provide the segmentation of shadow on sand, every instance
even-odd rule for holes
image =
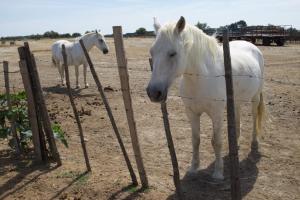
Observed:
[[[16,175],[12,177],[4,183],[0,185],[0,200],[4,199],[25,187],[31,183],[37,180],[40,176],[49,172],[57,168],[57,166],[50,166],[50,164],[45,164],[37,163],[33,161],[33,156],[31,155],[25,156],[21,156],[15,155],[14,151],[9,149],[10,150],[0,150],[0,176],[3,176],[8,173],[12,173],[16,172]],[[28,180],[27,176],[31,174],[34,173],[36,174]],[[22,180],[26,178],[26,181]],[[38,171],[38,173],[35,172]]]
[[[43,91],[48,93],[61,94],[66,94],[66,95],[68,94],[68,90],[66,86],[65,86],[55,85],[57,86],[43,87]],[[71,91],[74,97],[89,97],[96,96],[96,94],[87,94],[83,92],[83,91],[87,90],[83,88],[79,88],[77,89],[71,88]]]
[[[224,159],[224,172],[225,180],[217,182],[213,179],[211,177],[214,167],[214,163],[212,163],[205,169],[199,171],[197,175],[190,176],[186,174],[181,181],[181,185],[185,200],[217,200],[215,199],[224,200],[231,200],[230,185],[229,158],[228,154]],[[256,165],[261,160],[261,155],[256,149],[252,149],[248,156],[244,160],[240,161],[240,176],[242,188],[241,187],[242,197],[246,196],[253,188],[258,176],[259,171]],[[176,195],[172,194],[166,199],[169,200],[176,199]]]

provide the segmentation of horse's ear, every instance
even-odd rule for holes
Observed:
[[[161,26],[156,17],[153,18],[154,22],[153,27],[154,25],[155,34],[157,35],[158,32],[161,27]]]
[[[179,20],[176,25],[176,29],[178,33],[181,33],[184,29],[186,24],[185,19],[185,18],[181,16]]]

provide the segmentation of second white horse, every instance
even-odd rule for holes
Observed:
[[[83,51],[79,41],[81,38],[88,52],[91,48],[95,46],[105,54],[107,54],[109,50],[109,49],[106,43],[104,36],[96,31],[97,32],[94,32],[88,33],[77,39],[73,42],[72,42],[65,40],[60,40],[55,42],[52,46],[52,60],[53,64],[57,67],[61,78],[61,82],[63,86],[65,83],[64,70],[62,52],[62,45],[64,44],[66,48],[67,57],[68,63],[68,65],[74,65],[75,67],[76,83],[76,88],[80,88],[80,85],[78,80],[79,74],[79,65],[83,65],[84,71],[83,69],[84,75],[84,84],[86,88],[89,86],[86,79],[87,66],[87,62]]]

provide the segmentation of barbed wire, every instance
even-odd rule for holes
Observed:
[[[9,74],[19,73],[20,71],[20,70],[8,72],[6,71],[1,70],[3,71],[0,71],[0,73],[3,73],[6,74],[4,73]]]

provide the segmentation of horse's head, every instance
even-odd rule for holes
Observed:
[[[107,54],[109,51],[108,45],[106,43],[104,36],[96,30],[95,34],[94,38],[95,36],[95,44],[98,49],[104,53],[102,54]]]
[[[175,79],[183,74],[184,70],[186,57],[185,53],[184,42],[182,37],[182,33],[185,27],[185,20],[182,16],[177,23],[172,24],[168,24],[162,27],[158,23],[154,17],[154,26],[156,34],[156,39],[150,51],[151,56],[153,61],[153,69],[152,76],[147,88],[147,93],[152,102],[161,102],[166,100],[168,91],[169,88]]]

